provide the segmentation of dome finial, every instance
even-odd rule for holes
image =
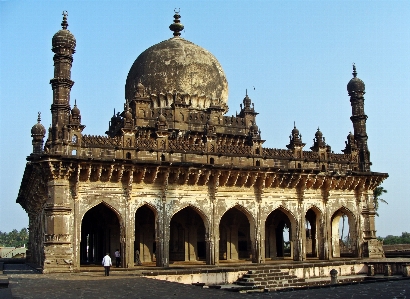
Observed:
[[[352,74],[355,79],[357,76],[356,67],[354,62],[353,64],[353,73]]]
[[[67,19],[68,13],[67,11],[63,11],[63,20],[61,24],[62,28],[62,29],[67,30],[68,24]]]
[[[169,26],[170,30],[174,32],[174,34],[173,32],[174,37],[180,36],[181,35],[180,30],[181,32],[184,28],[183,24],[181,24],[179,18],[180,20],[180,16],[181,17],[179,13],[180,11],[179,7],[177,11],[177,9],[174,9],[175,14],[174,17],[174,23]]]
[[[41,112],[38,112],[38,116],[37,121],[39,123],[41,123]]]

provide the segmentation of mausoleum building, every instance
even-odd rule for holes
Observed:
[[[257,112],[258,103],[245,94],[239,114],[228,116],[228,83],[221,65],[211,53],[180,36],[183,26],[178,12],[171,27],[173,37],[154,45],[141,53],[130,68],[125,86],[125,101],[123,111],[114,113],[104,136],[83,135],[86,120],[82,119],[80,109],[69,97],[74,84],[71,77],[76,39],[68,29],[67,14],[63,13],[62,29],[51,38],[54,55],[54,76],[50,82],[53,92],[51,108],[52,123],[47,133],[39,117],[31,131],[33,151],[28,157],[17,201],[29,215],[29,242],[27,254],[28,261],[39,265],[47,272],[64,272],[77,270],[84,264],[100,264],[104,254],[120,248],[123,268],[137,267],[135,261],[137,249],[142,263],[154,263],[161,268],[176,262],[202,262],[213,266],[225,261],[250,260],[256,264],[283,258],[303,261],[309,258],[328,260],[346,257],[364,257],[377,258],[385,256],[380,243],[376,238],[373,190],[389,175],[382,173],[372,172],[364,106],[365,85],[353,67],[353,78],[346,84],[352,110],[353,133],[348,134],[345,149],[334,154],[319,128],[314,135],[314,142],[306,148],[298,129],[292,127],[289,143],[284,149],[266,148],[256,121],[257,117],[270,117]],[[342,240],[339,231],[339,223],[343,216],[349,229]]]

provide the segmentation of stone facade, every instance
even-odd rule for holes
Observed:
[[[50,81],[53,90],[52,121],[47,140],[43,143],[46,132],[39,117],[31,132],[33,152],[28,158],[17,201],[28,212],[30,237],[28,260],[43,267],[44,272],[61,272],[78,270],[81,264],[100,263],[105,251],[113,255],[117,247],[121,251],[123,267],[134,268],[137,249],[142,263],[153,262],[163,268],[176,261],[203,261],[211,265],[227,260],[251,259],[256,264],[267,260],[287,257],[300,262],[310,257],[328,260],[345,256],[362,257],[382,257],[384,253],[375,233],[375,215],[372,192],[388,175],[370,171],[370,153],[367,146],[366,118],[364,111],[364,84],[357,76],[355,67],[348,88],[351,103],[354,132],[348,135],[343,153],[334,154],[319,129],[315,135],[313,146],[307,151],[297,128],[293,128],[287,149],[265,148],[256,121],[257,113],[251,99],[246,94],[239,114],[227,117],[227,82],[222,69],[213,55],[178,36],[183,27],[176,12],[171,28],[175,36],[150,48],[141,54],[131,68],[126,85],[124,110],[112,116],[106,136],[84,136],[80,110],[76,105],[70,107],[71,73],[76,40],[67,27],[67,14],[63,13],[62,29],[53,36],[54,78]],[[349,240],[343,243],[338,231],[341,217],[347,218]],[[144,65],[150,58],[155,55],[156,65]],[[183,52],[195,56],[189,60],[180,58]],[[188,74],[195,84],[186,84]],[[165,75],[166,80],[156,79]]]

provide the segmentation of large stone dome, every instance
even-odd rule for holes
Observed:
[[[136,86],[140,82],[152,93],[156,94],[163,93],[172,93],[175,91],[181,94],[204,96],[209,99],[220,99],[222,104],[227,104],[228,94],[228,84],[223,70],[217,59],[208,51],[180,37],[176,36],[155,45],[149,48],[140,54],[133,64],[128,75],[125,88],[125,97],[130,100],[134,97]]]

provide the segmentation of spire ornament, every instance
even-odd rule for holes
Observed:
[[[357,73],[355,63],[353,63],[353,73],[352,74],[355,79],[357,77]]]
[[[184,25],[180,23],[180,17],[181,17],[179,13],[180,11],[180,9],[178,9],[178,12],[175,8],[174,11],[175,12],[174,19],[174,23],[169,26],[169,29],[174,32],[173,34],[175,38],[181,35],[180,30],[181,32],[184,28]]]
[[[62,28],[62,29],[67,30],[68,24],[67,19],[68,13],[67,11],[63,11],[62,16],[63,14],[63,19],[61,24]]]

